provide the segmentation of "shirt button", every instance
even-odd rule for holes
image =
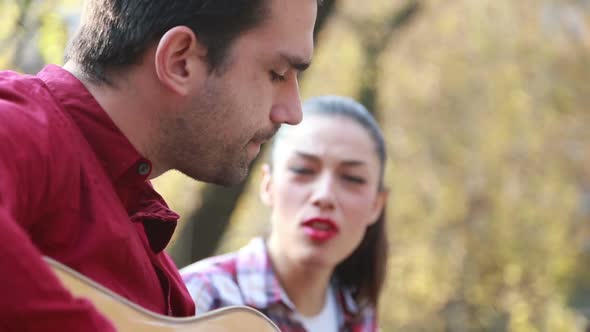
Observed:
[[[144,176],[149,174],[151,170],[151,166],[146,162],[140,162],[137,169],[138,174]]]

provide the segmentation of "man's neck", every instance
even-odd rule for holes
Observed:
[[[142,87],[145,83],[147,79],[141,77],[141,72],[129,70],[125,74],[125,76],[121,75],[117,77],[116,81],[102,84],[97,84],[89,80],[87,76],[76,63],[71,62],[67,62],[63,68],[79,79],[118,128],[140,154],[146,158],[151,160],[154,167],[150,177],[153,178],[165,172],[165,170],[159,167],[152,152],[154,150],[149,138],[154,131],[153,113],[150,111],[156,106],[157,108],[157,102],[152,102],[150,97]]]

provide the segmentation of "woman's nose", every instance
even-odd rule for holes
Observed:
[[[335,201],[335,194],[334,190],[335,188],[335,184],[332,176],[326,174],[320,177],[314,187],[314,191],[312,197],[312,201],[314,205],[322,209],[329,209],[334,207]]]

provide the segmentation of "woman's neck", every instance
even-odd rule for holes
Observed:
[[[294,262],[290,260],[287,256],[282,254],[279,245],[274,244],[269,239],[267,246],[275,273],[287,295],[294,305],[299,313],[305,316],[313,316],[319,314],[324,307],[327,293],[333,269],[331,268]]]

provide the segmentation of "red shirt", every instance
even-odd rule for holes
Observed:
[[[49,256],[69,266],[128,299],[154,312],[175,316],[189,316],[194,314],[194,305],[173,262],[163,251],[172,236],[178,217],[155,191],[148,180],[151,164],[137,152],[79,80],[58,66],[48,66],[36,76],[21,75],[13,72],[0,72],[0,331],[113,331],[111,324],[97,312],[89,302],[74,298],[62,286],[43,261],[41,255]]]

